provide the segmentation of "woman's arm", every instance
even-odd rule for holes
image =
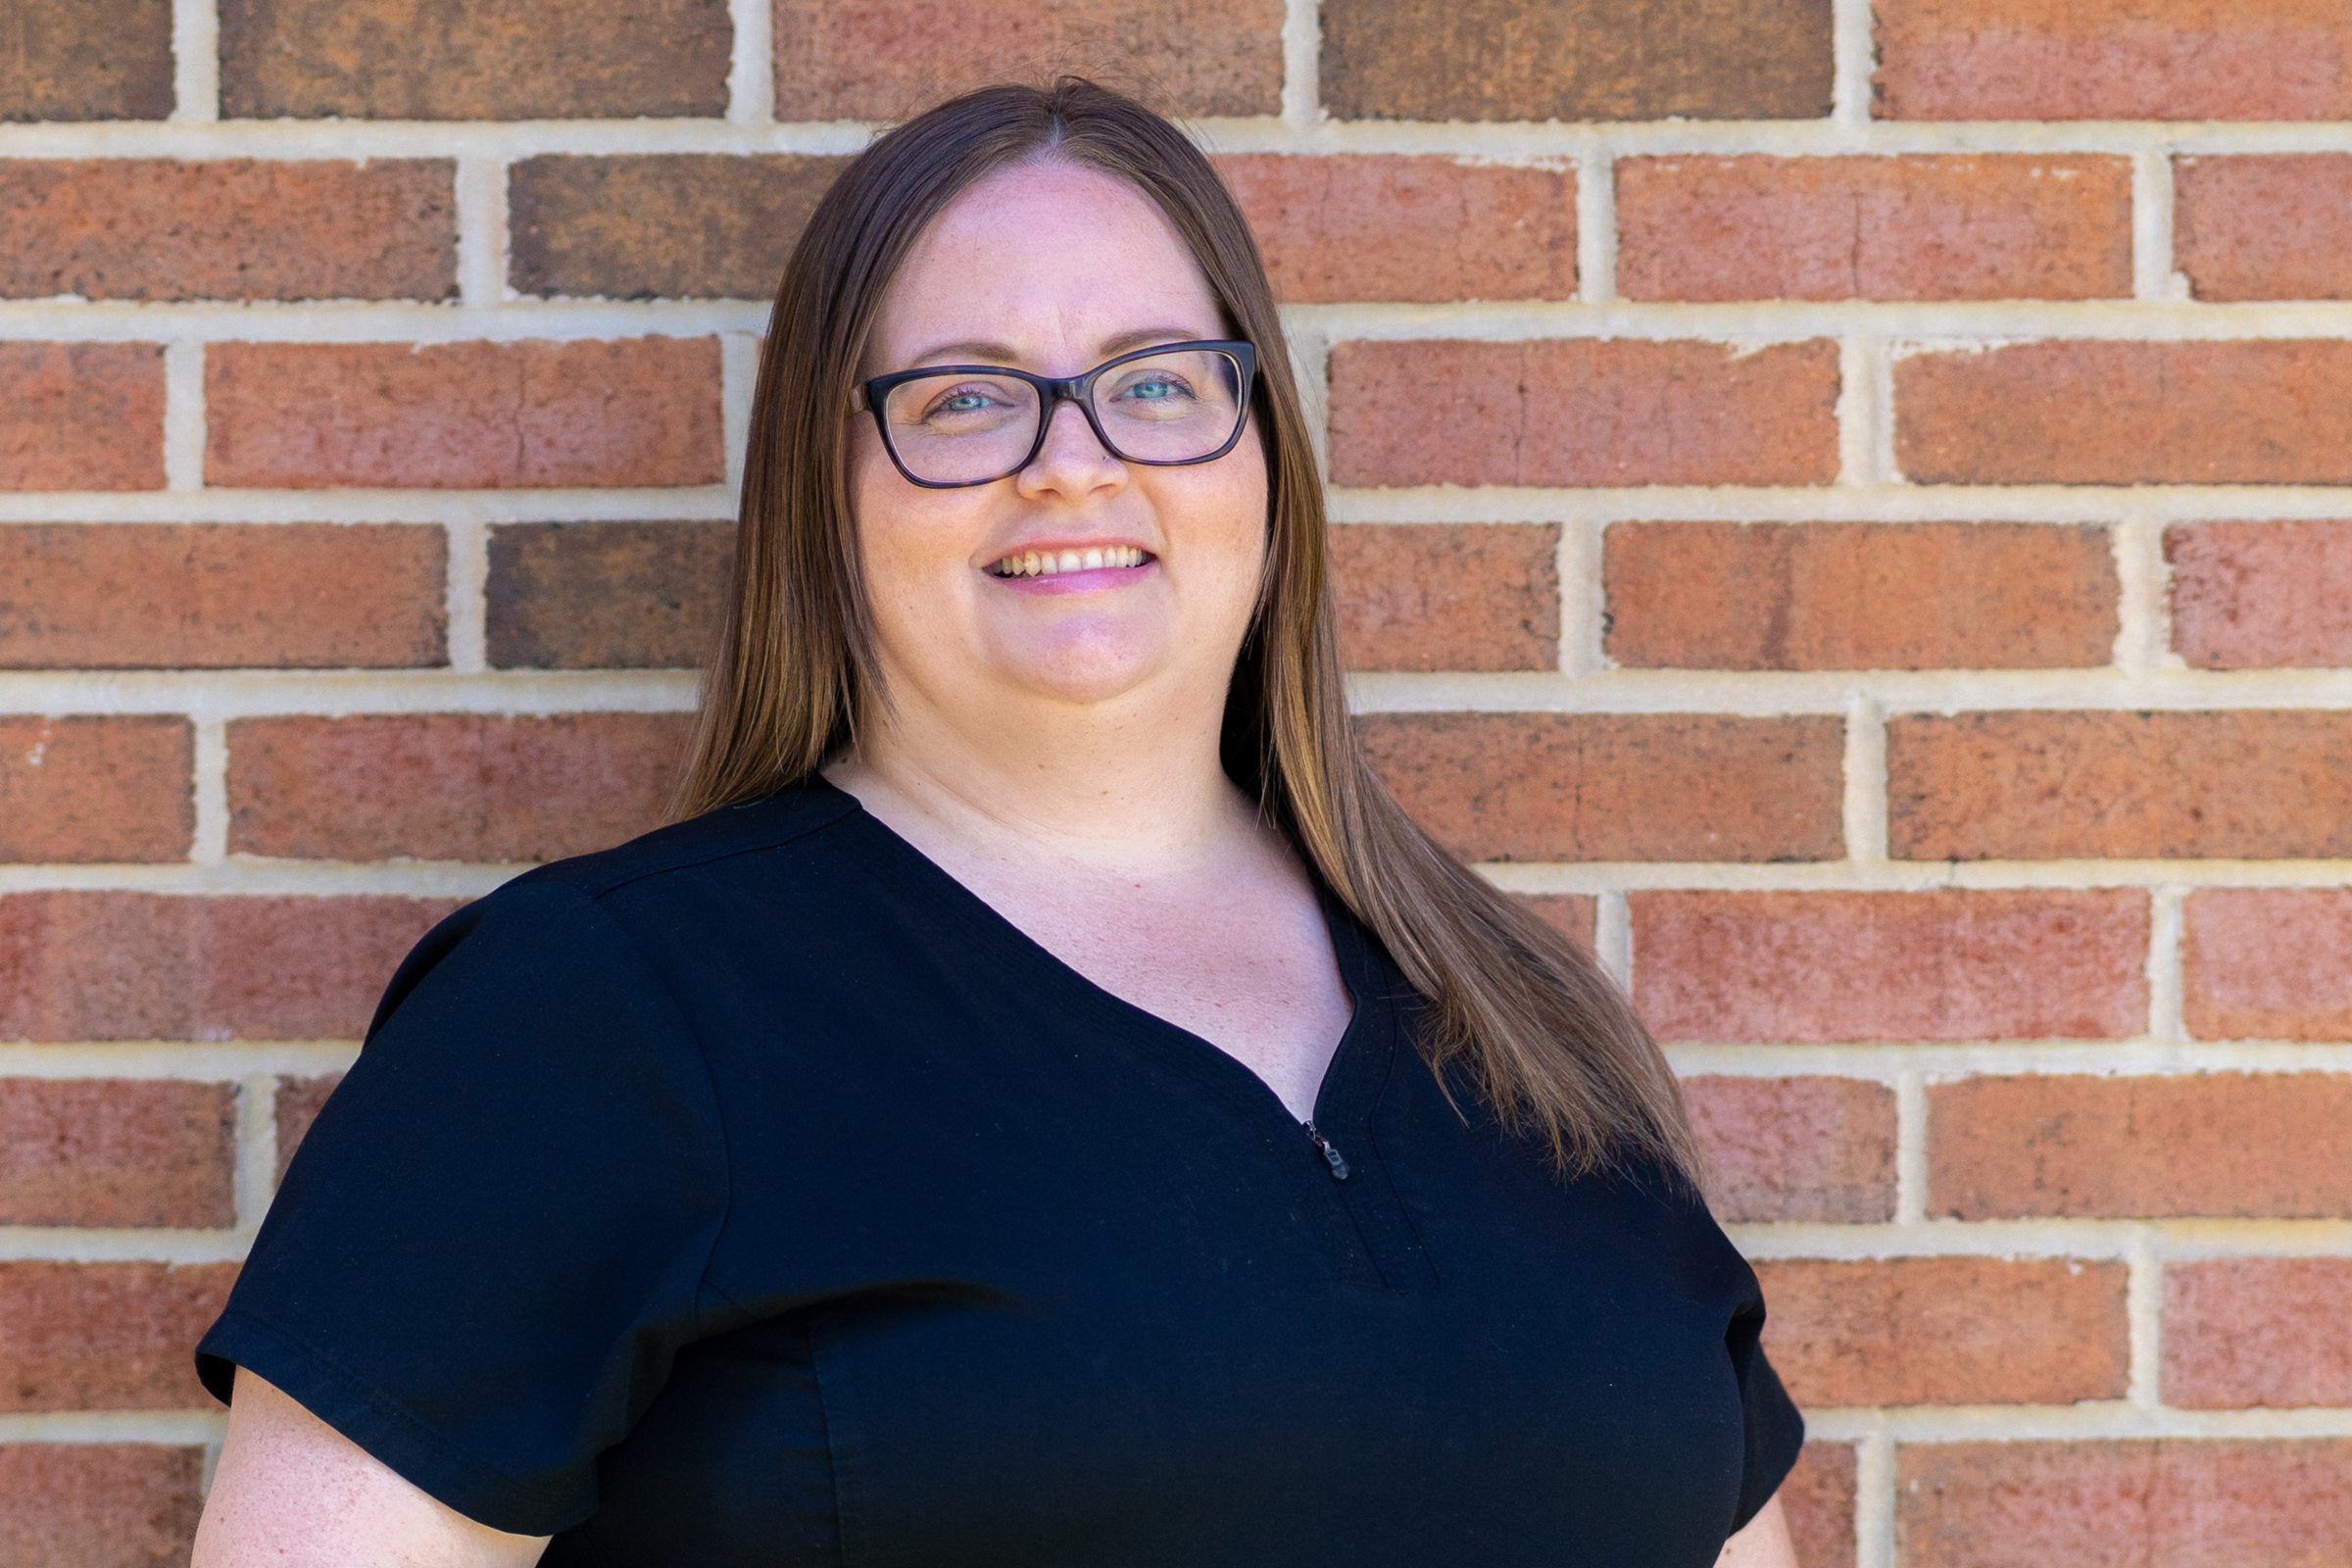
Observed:
[[[195,1543],[191,1568],[335,1568],[365,1562],[411,1568],[525,1568],[538,1562],[550,1538],[512,1535],[477,1524],[429,1496],[263,1379],[241,1368],[236,1378],[226,1437]]]
[[[1727,1542],[1717,1561],[1716,1568],[1798,1568],[1798,1562],[1777,1493],[1743,1528]]]

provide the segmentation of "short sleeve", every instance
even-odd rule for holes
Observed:
[[[199,1375],[225,1400],[236,1365],[251,1368],[431,1495],[470,1518],[506,1532],[552,1535],[594,1512],[597,1455],[621,1439],[662,1386],[675,1349],[704,1332],[703,1309],[719,1299],[701,1283],[729,1195],[723,1134],[708,1068],[665,984],[612,914],[568,884],[533,876],[458,912],[427,936],[396,975],[359,1057],[304,1140],[224,1311],[197,1348]]]
[[[1744,1527],[1770,1501],[1798,1459],[1804,1439],[1804,1420],[1770,1364],[1759,1341],[1766,1315],[1760,1299],[1737,1315],[1725,1339],[1739,1386],[1742,1415],[1744,1444],[1740,1494],[1732,1533]]]

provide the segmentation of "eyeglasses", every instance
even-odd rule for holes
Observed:
[[[1064,399],[1077,404],[1103,448],[1120,461],[1151,466],[1179,466],[1208,462],[1226,455],[1238,441],[1248,413],[1255,367],[1253,345],[1240,340],[1202,340],[1162,345],[1120,356],[1073,378],[1050,378],[1007,368],[977,366],[929,367],[876,377],[862,384],[863,408],[871,413],[894,464],[908,482],[931,489],[980,485],[1015,474],[1034,461],[1044,445],[1052,415]]]

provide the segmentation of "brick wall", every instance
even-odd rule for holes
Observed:
[[[220,1426],[186,1358],[397,955],[440,913],[532,861],[611,843],[651,821],[675,759],[719,571],[764,296],[792,232],[842,157],[960,71],[1140,66],[1213,147],[1260,229],[1325,420],[1348,644],[1370,747],[1440,836],[1594,945],[1670,1046],[1715,1163],[1719,1210],[1768,1279],[1774,1348],[1815,1434],[1789,1494],[1808,1568],[2335,1563],[2352,1536],[2352,15],[2337,1],[1598,0],[1013,0],[953,9],[910,0],[10,0],[0,38],[0,1566],[167,1563],[183,1551]]]

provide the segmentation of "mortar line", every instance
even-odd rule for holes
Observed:
[[[455,183],[459,286],[462,305],[476,311],[501,306],[507,296],[509,165],[502,159],[468,156],[458,159]]]
[[[1319,0],[1287,0],[1281,36],[1284,62],[1280,122],[1287,128],[1297,131],[1311,131],[1323,122],[1319,77],[1321,47]]]
[[[727,486],[739,509],[762,341],[757,335],[732,333],[721,336],[722,384],[721,389],[723,436],[727,468]]]
[[[1881,423],[1890,410],[1881,408],[1879,392],[1885,340],[1849,334],[1839,340],[1839,383],[1835,415],[1838,431],[1839,464],[1837,484],[1850,487],[1883,483],[1886,469],[1880,438]]]
[[[2164,634],[2162,629],[2165,569],[2162,541],[2163,525],[2132,510],[2109,527],[2110,546],[2118,582],[2118,627],[2112,655],[2116,667],[2127,676],[2143,677],[2163,667]]]
[[[2138,148],[2132,156],[2132,270],[2134,299],[2163,301],[2188,299],[2187,281],[2176,271],[2176,196],[2171,149],[2162,143]]]
[[[206,345],[200,340],[177,336],[167,343],[164,350],[165,395],[163,445],[166,489],[177,496],[203,489],[208,427],[206,380]]]
[[[1894,1443],[1883,1421],[1856,1441],[1856,1477],[1855,1527],[1856,1568],[1896,1568],[1897,1465]]]
[[[227,780],[229,759],[225,720],[218,715],[192,716],[192,771],[191,784],[193,815],[190,860],[195,866],[219,866],[226,860],[229,852],[230,830]]]
[[[172,41],[174,105],[168,122],[176,124],[210,124],[220,121],[219,20],[216,0],[172,0]]]
[[[1628,997],[1632,996],[1634,963],[1629,902],[1623,891],[1610,890],[1595,894],[1594,960]]]
[[[728,79],[728,122],[733,124],[764,129],[773,126],[775,93],[772,0],[728,0],[733,32]]]
[[[2150,944],[2145,970],[2149,993],[2148,1034],[2153,1040],[2188,1042],[2183,1013],[2182,941],[2186,888],[2177,883],[2155,885],[2150,894]]]
[[[1576,186],[1577,301],[1588,306],[1611,303],[1617,299],[1616,280],[1619,240],[1615,199],[1615,157],[1606,133],[1594,128],[1586,133],[1574,152]]]
[[[1872,126],[1876,58],[1872,0],[1833,0],[1832,20],[1834,74],[1832,122],[1860,142]]]
[[[1605,546],[1603,525],[1595,522],[1573,520],[1560,523],[1555,572],[1559,583],[1558,670],[1570,678],[1598,674],[1607,666],[1605,635],[1606,623]]]
[[[1895,1225],[1925,1224],[1928,1178],[1928,1107],[1924,1073],[1916,1067],[1906,1067],[1897,1072],[1895,1083],[1896,1112],[1896,1162]]]
[[[2162,1260],[2153,1229],[2141,1226],[2130,1245],[2126,1310],[2129,1340],[2128,1402],[2150,1413],[2160,1410]]]
[[[1878,340],[1871,364],[1873,452],[1869,466],[1876,486],[1909,488],[1899,466],[1895,393],[1894,347],[1890,339]]]
[[[1845,707],[1841,820],[1847,859],[1865,865],[1884,863],[1888,858],[1888,783],[1886,754],[1886,721],[1884,710],[1867,689],[1857,687],[1849,694]]]
[[[451,672],[462,675],[487,672],[487,592],[489,572],[489,526],[474,519],[453,519],[445,524],[448,554],[446,595],[447,656]]]
[[[249,1239],[258,1229],[274,1193],[276,1152],[275,1102],[276,1076],[264,1071],[244,1075],[236,1089],[235,1234]]]

